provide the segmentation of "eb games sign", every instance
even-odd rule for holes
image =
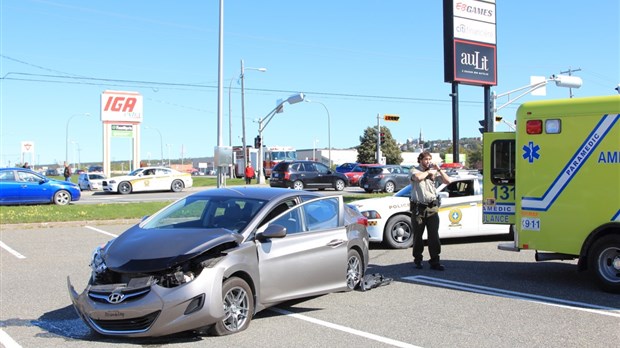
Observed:
[[[115,121],[142,122],[143,116],[143,98],[138,92],[116,91],[104,91],[101,96],[101,121]]]

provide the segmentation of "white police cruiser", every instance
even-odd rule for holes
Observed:
[[[482,176],[476,172],[466,171],[456,171],[449,174],[452,180],[450,184],[446,185],[437,180],[438,186],[437,190],[441,200],[441,205],[439,209],[440,219],[439,238],[450,238],[511,233],[512,229],[506,225],[494,225],[482,224]],[[392,196],[359,200],[351,202],[362,214],[368,218],[368,230],[371,242],[382,242],[391,248],[410,248],[414,240],[411,226],[410,199],[411,184]],[[426,239],[426,232],[422,238]]]

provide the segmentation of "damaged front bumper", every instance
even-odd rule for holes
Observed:
[[[224,318],[224,310],[222,300],[223,267],[205,268],[193,281],[171,288],[163,287],[152,283],[148,278],[139,278],[126,284],[89,285],[80,295],[76,291],[67,276],[67,283],[69,294],[75,309],[85,323],[99,334],[132,337],[152,337],[196,329],[216,323]]]

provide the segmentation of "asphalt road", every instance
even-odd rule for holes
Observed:
[[[536,263],[532,252],[513,253],[497,250],[497,240],[487,238],[445,241],[441,252],[447,271],[417,270],[412,267],[410,250],[388,250],[376,246],[372,247],[369,272],[394,278],[391,284],[363,292],[337,293],[283,304],[259,313],[245,332],[225,337],[214,337],[183,334],[154,339],[117,339],[94,334],[83,324],[71,306],[66,283],[68,275],[78,291],[83,290],[89,276],[88,264],[92,249],[125,230],[127,225],[69,226],[60,228],[22,229],[15,227],[1,229],[0,342],[4,347],[158,347],[162,346],[187,347],[513,347],[593,347],[616,346],[620,340],[620,296],[600,292],[585,274],[577,273],[574,262],[556,262]]]

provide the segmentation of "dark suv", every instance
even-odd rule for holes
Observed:
[[[394,192],[399,191],[410,183],[409,174],[409,170],[398,165],[382,165],[384,166],[369,167],[359,180],[359,186],[369,193],[375,191],[391,193]]]
[[[273,169],[269,181],[271,187],[281,187],[292,188],[298,190],[318,188],[317,189],[333,188],[338,191],[342,191],[348,184],[348,179],[344,174],[331,170],[325,165],[319,162],[311,161],[284,161],[277,164]]]

